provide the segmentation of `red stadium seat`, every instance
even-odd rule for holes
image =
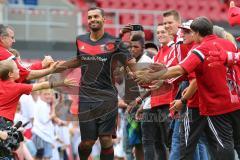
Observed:
[[[116,36],[116,29],[114,28],[105,28],[105,31],[110,34],[114,36]]]
[[[108,24],[114,24],[114,18],[115,14],[111,13],[106,13],[105,16],[105,23]]]
[[[152,4],[153,4],[155,10],[164,10],[165,8],[165,1],[158,1],[152,0]]]
[[[187,7],[186,2],[185,0],[177,0],[179,1],[175,1],[176,5],[176,10],[181,11],[179,12],[183,11],[181,12],[186,11],[187,11]]]
[[[146,10],[150,10],[154,8],[153,4],[151,0],[142,0],[141,3],[136,3],[138,4],[137,7],[139,9]]]
[[[127,3],[132,3],[132,8],[130,9],[142,9],[142,2],[141,2],[138,0],[130,0],[132,1]]]
[[[145,15],[140,15],[140,24],[145,25],[153,25],[154,23],[154,16],[149,14],[143,14]]]
[[[125,14],[121,14],[120,17],[120,24],[124,24],[125,25],[129,23],[135,23],[135,18],[134,14],[130,14],[126,13]]]
[[[97,0],[97,3],[99,7],[104,8],[108,8],[109,6],[109,2],[105,0]]]
[[[133,5],[133,1],[125,0],[120,0],[120,3],[121,9],[132,9],[134,4]]]
[[[157,24],[162,23],[163,23],[163,16],[162,15],[158,15],[156,18],[157,22]]]
[[[169,10],[170,9],[176,9],[176,1],[174,0],[167,0],[169,1],[165,1],[165,9]]]

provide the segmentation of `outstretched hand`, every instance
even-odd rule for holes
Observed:
[[[162,72],[166,71],[167,67],[166,69],[166,65],[159,63],[154,63],[149,66],[151,70],[150,72],[153,72],[151,73],[155,72],[164,71]]]
[[[54,61],[52,57],[50,56],[45,56],[41,63],[42,63],[42,68],[46,68],[49,67],[53,62],[54,64]]]
[[[78,86],[78,83],[76,79],[74,78],[65,78],[64,81],[64,85],[69,86],[67,87],[71,87]]]
[[[152,90],[157,90],[158,89],[163,85],[164,81],[165,80],[156,80],[152,81],[151,85],[148,87]]]
[[[149,83],[153,80],[154,80],[154,76],[153,74],[155,73],[151,73],[150,70],[140,70],[138,71],[137,71],[134,73],[135,77],[135,81],[140,84],[144,84]]]

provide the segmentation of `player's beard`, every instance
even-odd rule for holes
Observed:
[[[97,32],[102,29],[103,26],[101,22],[94,22],[98,24],[97,26],[93,27],[92,28],[90,24],[90,28],[92,32]]]
[[[97,32],[102,28],[98,27],[100,28],[91,28],[92,33],[93,32]]]

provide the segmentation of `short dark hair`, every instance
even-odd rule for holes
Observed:
[[[190,26],[190,27],[194,32],[198,32],[200,36],[205,37],[205,36],[213,34],[213,25],[212,23],[208,18],[204,17],[196,17],[198,18],[194,19]]]
[[[169,11],[165,11],[163,14],[163,17],[173,16],[175,20],[181,22],[181,18],[179,12],[175,10],[167,10]]]
[[[92,10],[99,10],[102,16],[105,16],[105,13],[103,9],[99,7],[92,7],[88,9],[88,12]]]
[[[130,41],[135,41],[133,42],[138,41],[140,43],[143,48],[144,48],[145,44],[145,40],[144,40],[143,36],[142,36],[139,34],[135,34],[131,37]]]
[[[157,52],[158,50],[158,48],[156,44],[152,42],[149,42],[145,43],[145,49],[152,48],[154,48]]]

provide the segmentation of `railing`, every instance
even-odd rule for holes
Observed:
[[[32,41],[36,40],[51,41],[74,41],[77,34],[81,34],[85,31],[83,25],[83,19],[88,17],[81,16],[84,15],[82,11],[77,11],[74,9],[67,7],[40,6],[19,5],[5,5],[3,8],[3,24],[13,25],[16,30],[16,38],[21,40]],[[120,15],[128,13],[134,15],[135,21],[131,23],[137,24],[140,23],[140,15],[153,15],[153,25],[143,25],[145,30],[152,30],[155,35],[156,27],[159,22],[158,17],[162,15],[162,11],[144,10],[115,9],[105,8],[106,15],[110,14],[113,22],[112,24],[105,24],[106,28],[116,29],[116,36],[117,36],[119,29],[127,24],[120,24]],[[31,31],[38,27],[40,31]],[[58,16],[57,21],[55,16]],[[57,33],[56,30],[61,30]],[[156,39],[154,35],[154,41]],[[39,32],[39,34],[35,33]]]
[[[45,34],[44,35],[45,39],[40,39],[42,40],[49,41],[53,41],[57,39],[53,38],[57,35],[53,34],[54,30],[55,29],[66,31],[66,33],[62,32],[59,32],[66,35],[69,27],[73,27],[74,28],[73,35],[74,33],[73,39],[75,38],[76,32],[76,15],[77,13],[75,11],[71,10],[67,7],[40,6],[20,5],[7,5],[3,6],[3,23],[7,25],[11,25],[15,27],[16,29],[17,35],[16,39],[27,40],[38,40],[37,36],[36,38],[32,37],[32,33],[31,29],[35,27],[39,27],[42,29],[38,31]],[[22,29],[24,33],[20,33],[18,32],[18,28],[22,28]],[[69,17],[74,18],[74,21],[69,21]],[[66,41],[71,41],[71,39],[66,39]],[[63,38],[67,38],[64,35],[63,36]],[[58,19],[60,20],[55,20]],[[70,24],[73,23],[75,24]]]
[[[134,21],[130,23],[135,24],[140,24],[141,20],[140,22],[141,15],[152,15],[153,17],[153,25],[143,25],[143,26],[145,30],[149,30],[153,31],[153,38],[155,42],[156,40],[156,28],[159,22],[158,18],[160,15],[161,17],[163,12],[162,11],[146,10],[140,10],[120,9],[116,9],[104,8],[106,15],[112,15],[106,19],[111,18],[112,18],[112,24],[105,24],[105,28],[115,29],[116,36],[117,36],[119,32],[118,32],[120,28],[128,24],[121,24],[120,22],[120,18],[121,14],[133,14],[134,16]],[[86,18],[88,17],[84,17],[82,18]]]

